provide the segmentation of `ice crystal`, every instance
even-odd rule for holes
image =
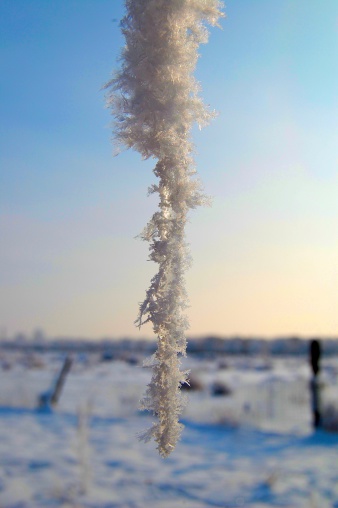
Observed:
[[[159,193],[159,210],[154,214],[140,237],[150,243],[150,259],[159,264],[158,272],[152,279],[144,301],[140,306],[137,326],[150,321],[158,338],[158,349],[150,361],[154,374],[141,403],[141,408],[151,411],[159,420],[140,437],[146,441],[152,438],[157,442],[159,453],[166,458],[175,447],[183,426],[178,420],[185,402],[179,387],[187,381],[188,373],[180,370],[180,355],[186,355],[186,341],[185,334],[188,324],[184,311],[187,305],[184,275],[189,263],[189,255],[185,237],[185,229],[188,211],[206,202],[200,183],[195,176],[191,128],[194,123],[204,127],[215,114],[205,107],[199,95],[199,85],[193,75],[198,57],[198,46],[208,40],[207,24],[215,26],[222,15],[220,0],[126,0],[126,14],[121,23],[122,30],[126,43],[121,55],[121,68],[107,84],[108,93],[107,100],[115,118],[114,131],[118,146],[136,149],[144,158],[154,158],[158,160],[154,170],[159,182],[150,188],[150,193]]]

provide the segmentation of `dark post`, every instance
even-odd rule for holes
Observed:
[[[311,398],[312,407],[313,423],[314,428],[317,429],[320,427],[321,423],[320,403],[319,388],[319,384],[318,375],[320,371],[320,364],[321,348],[319,340],[313,339],[310,344],[310,362],[312,369],[312,377],[310,382]]]
[[[64,362],[63,366],[56,382],[55,387],[51,396],[50,402],[52,406],[53,405],[57,404],[59,398],[65,381],[66,377],[70,370],[72,363],[72,359],[68,356],[67,356]]]

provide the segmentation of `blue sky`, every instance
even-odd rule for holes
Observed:
[[[213,196],[213,206],[193,212],[187,233],[194,262],[186,278],[191,305],[189,313],[192,334],[288,335],[337,334],[338,182],[337,171],[338,3],[334,0],[319,3],[312,0],[228,0],[221,30],[212,28],[209,43],[202,47],[196,75],[202,86],[204,100],[220,113],[216,120],[200,132],[194,128],[197,169],[207,192]],[[132,324],[156,266],[147,261],[148,246],[135,238],[156,208],[156,198],[147,198],[147,187],[156,180],[151,171],[155,161],[142,161],[139,155],[130,151],[113,158],[109,112],[105,107],[102,86],[110,77],[123,42],[118,23],[125,11],[122,0],[2,0],[0,22],[1,100],[0,109],[0,327],[9,334],[41,327],[50,335],[101,336],[152,336],[150,327],[140,332]]]

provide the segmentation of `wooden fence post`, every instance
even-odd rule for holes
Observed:
[[[312,414],[313,425],[316,430],[321,426],[320,396],[319,379],[320,366],[321,346],[319,340],[313,339],[310,344],[310,362],[312,369],[312,375],[310,383],[311,398]]]
[[[65,382],[66,377],[70,370],[72,364],[72,360],[68,355],[65,360],[62,368],[60,373],[58,377],[52,394],[51,395],[51,405],[55,405],[58,401],[61,394],[62,389]]]
[[[68,373],[69,373],[71,367],[73,362],[72,358],[68,355],[65,359],[61,370],[57,377],[53,387],[48,391],[43,393],[39,396],[38,403],[39,408],[44,410],[49,409],[53,406],[57,404]]]

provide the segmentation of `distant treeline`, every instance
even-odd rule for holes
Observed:
[[[199,338],[188,338],[188,354],[195,354],[201,356],[213,356],[217,354],[234,355],[308,355],[310,341],[315,338],[321,342],[323,355],[338,355],[338,338],[331,338],[311,337],[307,338],[291,337],[268,339],[261,338],[223,337],[210,336]],[[107,338],[99,340],[78,339],[62,337],[57,339],[27,340],[4,339],[0,341],[0,347],[5,349],[35,351],[95,352],[119,356],[120,353],[151,355],[156,350],[156,342],[145,339],[113,339]]]

